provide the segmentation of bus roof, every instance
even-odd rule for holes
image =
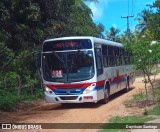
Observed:
[[[106,45],[116,46],[119,47],[123,47],[123,45],[122,44],[117,42],[111,41],[104,39],[94,37],[90,36],[74,36],[72,37],[63,37],[59,38],[49,39],[45,40],[44,43],[47,42],[52,41],[63,40],[78,39],[89,39],[96,43]]]

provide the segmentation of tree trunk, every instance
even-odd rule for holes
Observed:
[[[147,80],[145,71],[143,70],[144,75],[144,79],[145,89],[146,96],[146,100],[148,100],[148,94],[147,85],[148,81]]]
[[[33,85],[31,83],[31,88],[30,86],[31,91],[31,95],[33,95]]]
[[[152,81],[150,77],[151,76],[147,74],[148,80],[150,84],[152,91],[153,99],[153,103],[155,103],[155,95],[154,88],[153,84],[154,84],[154,79],[152,83]]]
[[[17,76],[18,86],[18,96],[20,96],[21,88],[21,79],[20,75]]]
[[[5,75],[4,82],[4,88],[6,91],[7,87],[7,79]]]
[[[29,81],[28,79],[29,83],[29,84],[31,95],[33,95],[33,86],[32,81],[30,75],[29,76]]]

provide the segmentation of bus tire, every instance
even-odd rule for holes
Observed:
[[[127,77],[126,88],[124,90],[126,94],[129,90],[129,76]]]
[[[105,85],[104,94],[104,99],[100,100],[101,105],[102,104],[105,104],[109,102],[110,88],[109,84],[107,84]]]

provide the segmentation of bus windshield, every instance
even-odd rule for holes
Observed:
[[[43,75],[45,80],[48,81],[59,82],[66,83],[82,81],[89,79],[93,77],[95,72],[94,69],[93,53],[92,50],[76,50],[76,51],[58,52],[58,51],[43,53],[42,57],[43,71]]]

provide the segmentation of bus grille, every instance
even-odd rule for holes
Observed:
[[[71,96],[67,97],[60,97],[61,100],[75,100],[79,97],[77,96]]]
[[[83,93],[84,89],[55,89],[54,92],[56,95],[66,95],[70,94],[71,95],[78,95]]]

